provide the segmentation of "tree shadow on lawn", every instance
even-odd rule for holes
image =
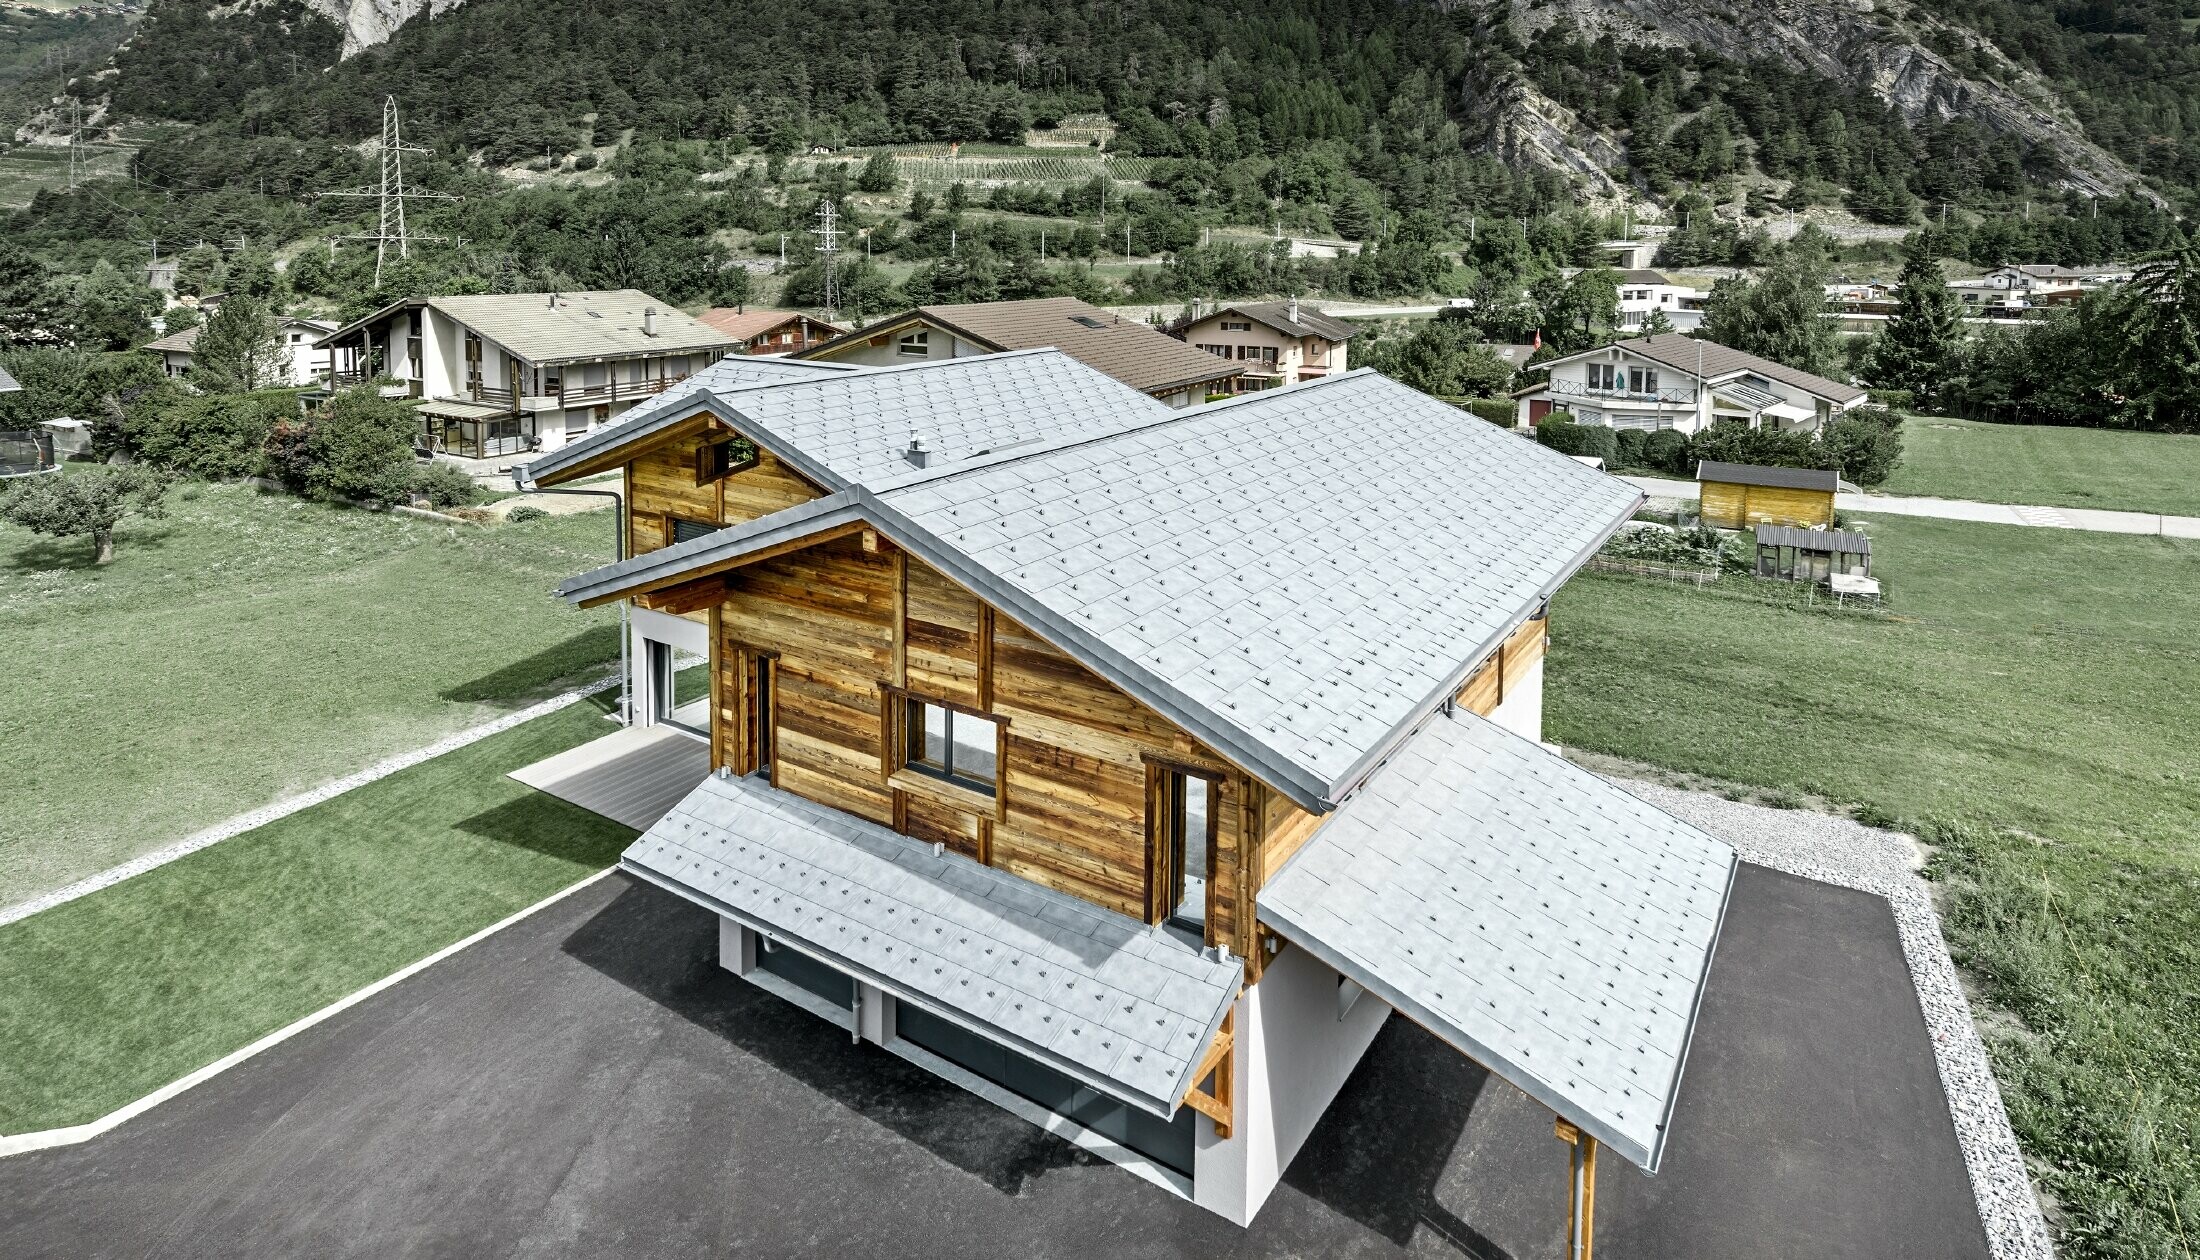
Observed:
[[[58,538],[42,535],[27,535],[26,540],[9,550],[5,561],[8,571],[25,575],[59,570],[97,572],[96,548],[89,535]],[[133,521],[118,527],[114,540],[117,560],[126,563],[141,552],[160,551],[181,532],[176,525]]]
[[[708,911],[649,886],[634,883],[565,940],[564,953],[846,1108],[892,1131],[1009,1196],[1019,1195],[1029,1182],[1057,1168],[1094,1165],[1104,1162],[869,1042],[853,1043],[847,1031],[732,975],[717,964],[718,919]]]
[[[555,689],[557,684],[571,682],[618,658],[619,628],[614,623],[589,628],[557,644],[480,677],[445,689],[439,695],[445,700],[464,703],[490,703],[519,708]]]

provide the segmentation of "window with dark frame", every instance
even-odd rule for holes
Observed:
[[[775,752],[775,739],[772,716],[773,712],[774,658],[759,654],[752,656],[750,729],[752,733],[754,774],[769,779]]]
[[[1172,769],[1165,772],[1161,837],[1168,851],[1169,892],[1165,919],[1174,925],[1203,928],[1206,916],[1207,857],[1214,828],[1214,782],[1202,776]]]
[[[716,532],[723,527],[713,524],[676,517],[670,517],[671,543],[675,545],[703,537]]]
[[[724,478],[753,466],[758,462],[758,449],[748,439],[737,436],[704,444],[697,449],[697,485],[704,485]]]
[[[911,770],[989,795],[998,794],[999,725],[990,719],[909,696],[904,702],[903,766]]]

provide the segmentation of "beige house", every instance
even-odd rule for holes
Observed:
[[[1627,340],[1538,364],[1547,376],[1514,392],[1520,426],[1534,427],[1555,409],[1568,411],[1578,423],[1644,430],[1675,429],[1692,434],[1721,419],[1745,420],[1750,427],[1815,432],[1849,407],[1866,402],[1866,391],[1706,340],[1670,332]]]
[[[399,301],[328,334],[320,343],[332,365],[331,385],[339,387],[379,378],[394,378],[412,398],[421,399],[422,443],[431,451],[472,458],[494,458],[534,450],[554,451],[739,347],[738,340],[639,290],[422,297]]]
[[[1359,330],[1353,325],[1293,299],[1287,302],[1237,303],[1210,312],[1189,314],[1170,329],[1175,336],[1220,358],[1239,364],[1245,370],[1230,392],[1248,392],[1345,373],[1348,369],[1347,341]]]
[[[318,341],[335,327],[332,323],[295,316],[278,316],[278,332],[288,363],[283,385],[308,387],[319,381],[327,369],[328,355],[317,348]],[[185,379],[195,359],[196,345],[204,326],[195,325],[164,336],[147,344],[144,349],[160,356],[164,372],[171,379]]]

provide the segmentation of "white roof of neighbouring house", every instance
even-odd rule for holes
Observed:
[[[1017,444],[1057,438],[1172,413],[1166,405],[1057,350],[1041,349],[869,368],[841,363],[731,356],[691,380],[695,388],[642,405],[613,425],[527,466],[528,477],[538,481],[643,440],[673,423],[708,408],[746,436],[764,445],[818,485],[831,489],[892,478],[912,470],[905,454],[912,434],[922,434],[934,466]]]
[[[862,519],[1310,809],[1342,797],[1416,718],[1439,705],[1498,641],[1581,565],[1642,501],[1636,488],[1490,426],[1463,423],[1456,409],[1371,372],[1360,371],[1204,407],[1144,414],[1127,406],[1113,428],[1091,423],[984,455],[948,451],[939,466],[841,486],[825,499],[593,571],[560,587],[569,600],[593,601],[737,558],[791,532]],[[735,427],[783,459],[806,458],[782,435],[796,426],[742,424],[774,395],[807,396],[837,386],[866,389],[871,409],[922,419],[930,408],[911,378],[851,378],[763,389],[727,401]],[[832,417],[845,400],[807,402],[796,412],[846,444],[836,462],[897,460],[904,426]],[[1052,413],[1058,400],[1037,392],[1018,400],[1026,411]]]
[[[0,367],[0,393],[21,391],[22,387],[8,372],[4,367]]]
[[[537,365],[714,351],[731,346],[736,339],[683,313],[670,304],[637,289],[622,290],[437,296],[401,300],[334,330],[322,339],[323,346],[379,323],[398,311],[414,307],[431,308],[507,351]],[[645,314],[654,312],[655,333],[645,331]]]
[[[1468,712],[1432,717],[1258,893],[1258,917],[1270,927],[1642,1167],[1657,1170],[1738,858],[1732,848],[1544,749]]]
[[[1615,349],[1694,374],[1699,368],[1705,381],[1715,385],[1729,377],[1751,373],[1844,405],[1867,397],[1863,389],[1788,367],[1774,361],[1710,341],[1679,333],[1663,333],[1621,341],[1535,365],[1541,369],[1581,360]]]
[[[1242,987],[1243,962],[1205,953],[1197,944],[1008,873],[943,852],[882,826],[746,777],[709,777],[622,854],[622,868],[981,1034],[1114,1097],[1166,1119],[1193,1083],[1191,1075]]]

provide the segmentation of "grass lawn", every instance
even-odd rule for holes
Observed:
[[[1904,425],[1904,457],[1880,493],[1899,495],[1927,495],[1978,501],[2129,510],[2179,515],[2200,515],[2200,436],[2044,426],[1990,424],[1938,417],[1910,417]]]
[[[2167,1256],[2200,1225],[2200,951],[2200,781],[2191,738],[2200,719],[2200,543],[1915,519],[1870,518],[1876,572],[1887,580],[1895,616],[1871,618],[1779,607],[1624,577],[1585,574],[1555,600],[1547,730],[1564,744],[1766,788],[1806,791],[1891,812],[1936,839],[1950,945],[2009,1018],[1984,1021],[2016,1130],[2059,1208],[2066,1256]]]
[[[0,929],[0,1134],[87,1122],[486,926],[613,862],[634,832],[503,777],[508,771],[609,732],[605,699],[596,697],[380,780],[97,893]]]
[[[151,850],[203,827],[522,706],[579,676],[597,674],[617,653],[616,613],[574,611],[550,596],[556,581],[611,558],[611,516],[599,511],[482,530],[316,504],[229,485],[179,488],[165,520],[124,522],[113,565],[91,569],[88,542],[46,539],[0,524],[0,805],[0,904],[12,904]]]

